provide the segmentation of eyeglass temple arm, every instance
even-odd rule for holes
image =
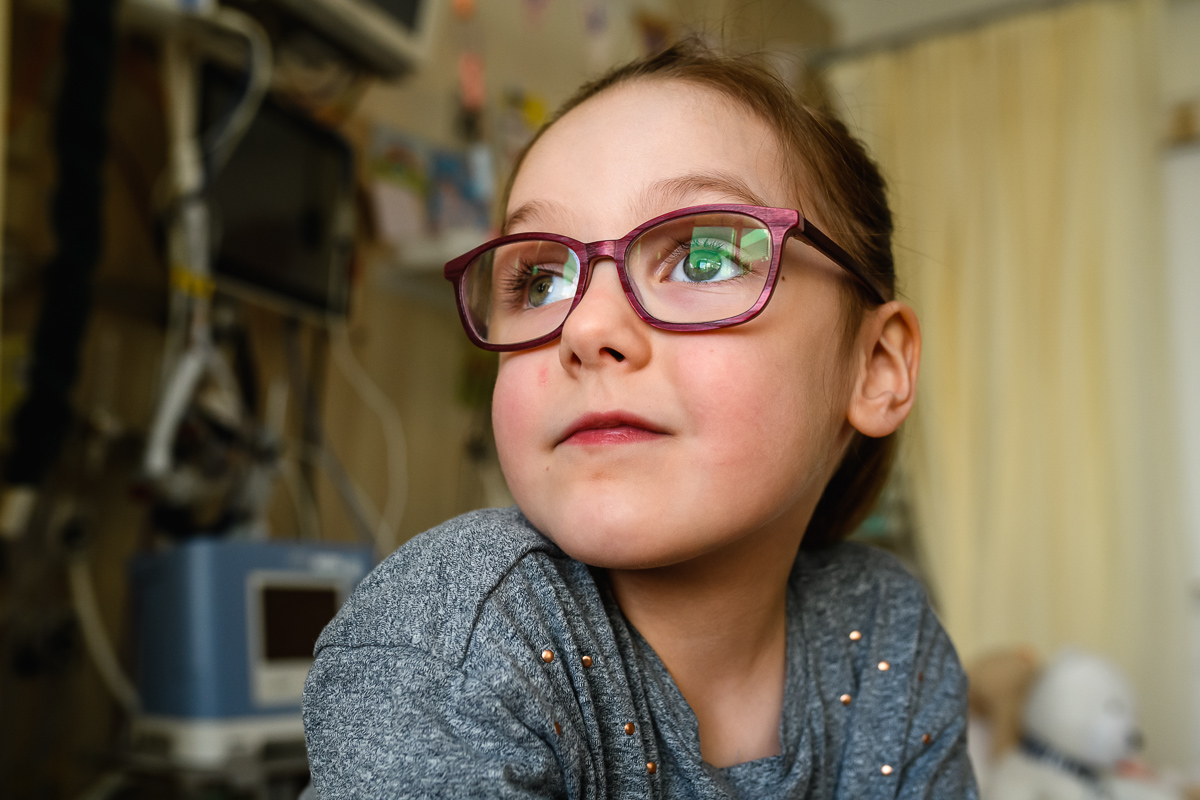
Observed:
[[[874,301],[879,304],[887,302],[886,294],[875,279],[847,252],[816,227],[802,217],[802,226],[796,234],[844,268],[867,289]]]

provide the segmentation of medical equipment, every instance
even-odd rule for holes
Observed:
[[[278,4],[295,14],[375,72],[388,77],[394,77],[410,72],[426,59],[429,52],[435,8],[433,0],[274,0]]]
[[[303,752],[303,728],[300,713],[302,691],[317,636],[374,563],[370,548],[329,543],[196,538],[170,548],[137,556],[129,568],[134,612],[136,682],[141,709],[133,723],[133,757],[193,769],[218,769],[239,757],[262,758],[271,752]]]
[[[355,218],[353,153],[339,134],[313,121],[308,115],[267,99],[243,135],[237,148],[208,188],[208,209],[213,222],[213,275],[220,289],[280,310],[289,316],[302,315],[323,322],[329,315],[343,317],[348,309]],[[241,80],[216,68],[205,69],[200,98],[202,127],[211,128],[234,102]]]

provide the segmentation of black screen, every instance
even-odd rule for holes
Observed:
[[[372,0],[372,2],[395,19],[411,33],[416,27],[418,13],[423,0]]]
[[[262,590],[263,634],[266,661],[311,658],[316,640],[325,626],[334,616],[337,610],[337,592],[331,588],[277,588],[267,587]]]
[[[267,101],[226,164],[216,176],[208,194],[214,233],[214,273],[322,313],[346,314],[353,229],[352,219],[353,163],[350,148],[340,136],[317,125],[302,114]],[[240,82],[212,68],[206,70],[203,114],[206,128],[221,124],[241,92]]]

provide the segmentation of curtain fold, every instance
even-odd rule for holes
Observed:
[[[1130,672],[1139,688],[1153,756],[1180,768],[1192,758],[1186,575],[1173,465],[1158,143],[1160,116],[1155,36],[1161,9],[1153,0],[1094,0],[1005,20],[837,65],[828,75],[846,121],[866,140],[889,180],[897,222],[896,253],[902,296],[915,305],[926,339],[917,406],[906,429],[903,461],[912,492],[923,552],[943,620],[965,660],[994,648],[1030,643],[1045,655],[1068,643],[1105,653]]]

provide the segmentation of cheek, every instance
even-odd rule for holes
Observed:
[[[548,370],[545,365],[539,365],[531,353],[512,356],[502,356],[493,395],[492,417],[495,440],[501,465],[511,485],[522,480],[519,468],[527,466],[538,438],[534,429],[538,415],[529,412],[534,407],[538,389],[545,386]],[[509,487],[516,491],[516,486]]]
[[[783,476],[794,481],[801,463],[810,460],[816,445],[836,417],[834,400],[838,393],[822,374],[829,366],[813,355],[814,350],[784,342],[781,346],[738,348],[732,353],[717,345],[683,359],[675,381],[686,388],[679,395],[687,400],[687,414],[712,450],[713,467]]]

